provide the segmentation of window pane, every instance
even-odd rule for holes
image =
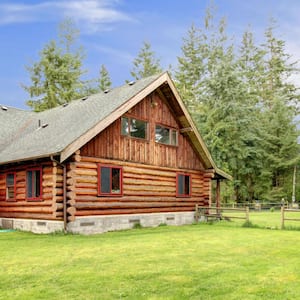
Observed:
[[[101,167],[101,193],[110,193],[110,168],[108,167]]]
[[[14,191],[14,187],[7,187],[7,199],[14,199],[15,197]]]
[[[156,125],[156,127],[155,138],[156,142],[167,144],[170,144],[170,129],[159,125]]]
[[[32,178],[33,174],[32,174],[33,172],[32,171],[28,171],[27,174],[27,196],[28,198],[32,198],[33,197],[32,192]]]
[[[6,181],[7,186],[13,186],[14,184],[14,174],[7,174]]]
[[[120,169],[116,168],[112,168],[112,188],[111,192],[117,194],[121,193],[120,182]]]
[[[141,139],[146,139],[147,125],[147,123],[143,121],[135,119],[131,119],[130,134],[132,137],[143,138]]]
[[[34,197],[39,197],[40,195],[40,172],[41,171],[37,170],[33,172],[34,178]]]
[[[124,135],[128,135],[129,133],[129,125],[128,118],[124,117],[122,117],[121,120],[121,134]]]
[[[176,146],[177,146],[177,131],[176,130],[172,130],[171,135],[171,145]]]
[[[184,176],[185,178],[184,189],[184,193],[185,195],[189,195],[190,193],[190,176],[186,175]]]
[[[184,193],[184,175],[179,174],[178,177],[178,193],[179,195],[183,195]]]

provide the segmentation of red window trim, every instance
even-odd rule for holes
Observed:
[[[26,200],[29,201],[42,201],[43,192],[42,187],[42,167],[38,167],[36,168],[30,168],[26,169]],[[40,185],[40,195],[37,197],[28,197],[28,182],[27,173],[31,171],[40,171],[40,177],[39,181]],[[33,190],[33,185],[32,188]]]
[[[6,201],[11,202],[15,202],[16,200],[16,189],[17,191],[16,186],[16,172],[7,172],[5,178],[6,182],[5,180],[6,187],[5,188],[6,193],[5,197]],[[7,189],[8,188],[7,183],[7,179],[8,175],[11,175],[11,173],[14,177],[14,185],[13,183],[14,191],[14,198],[8,198]]]
[[[192,196],[192,182],[191,178],[192,180],[191,174],[187,173],[179,172],[177,173],[176,174],[176,197],[183,198],[187,198]],[[189,194],[179,194],[179,177],[180,175],[184,176],[188,176],[189,178]]]
[[[97,173],[98,171],[98,184],[97,191],[98,196],[109,196],[118,197],[123,196],[123,167],[114,165],[100,164],[98,164]],[[101,167],[109,168],[110,170],[110,185],[112,181],[112,169],[119,169],[120,171],[120,193],[113,193],[111,192],[112,188],[112,186],[110,186],[110,193],[105,193],[101,191]]]

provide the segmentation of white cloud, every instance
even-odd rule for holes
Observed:
[[[122,21],[134,21],[131,17],[116,8],[117,1],[99,0],[64,0],[60,1],[46,1],[35,4],[22,4],[0,3],[0,25],[16,23],[42,22],[47,21],[59,20],[63,17],[70,17],[87,29],[93,32],[98,31],[103,29],[103,25],[116,23]]]

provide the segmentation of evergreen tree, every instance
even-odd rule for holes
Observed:
[[[104,91],[111,88],[112,84],[109,74],[109,73],[105,66],[102,63],[100,70],[99,87],[100,91]]]
[[[299,94],[295,85],[288,81],[292,74],[296,71],[295,64],[290,62],[290,57],[285,51],[285,43],[274,36],[274,23],[265,32],[266,42],[263,46],[266,53],[264,64],[265,69],[262,88],[260,93],[262,112],[262,123],[264,130],[264,146],[266,153],[266,163],[272,175],[271,188],[269,198],[275,198],[279,200],[286,195],[286,185],[291,185],[284,180],[288,175],[292,173],[294,167],[300,160],[298,140],[299,132],[296,127],[295,120],[297,109],[297,103],[299,103]]]
[[[73,49],[74,45],[79,33],[75,27],[71,20],[67,20],[60,24],[59,40],[58,44],[55,40],[49,42],[40,53],[40,60],[32,65],[34,66],[27,66],[26,68],[30,74],[31,81],[31,85],[27,86],[23,85],[23,87],[29,94],[31,99],[27,101],[27,104],[36,111],[40,111],[54,107],[77,98],[81,96],[84,84],[80,78],[84,71],[82,70],[83,52],[82,48]]]
[[[162,72],[162,68],[161,68],[159,59],[155,58],[155,54],[151,49],[151,44],[147,42],[144,42],[142,47],[136,58],[134,59],[133,64],[133,68],[131,72],[130,73],[133,78],[137,80],[143,78],[153,75],[158,74]]]

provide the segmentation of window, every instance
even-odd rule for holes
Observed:
[[[177,138],[178,134],[177,135],[177,130],[163,126],[159,125],[156,125],[155,132],[155,140],[156,142],[174,146],[177,146],[178,144]]]
[[[121,120],[121,134],[125,136],[129,136],[131,137],[143,139],[147,139],[147,122],[140,120],[132,118],[126,117],[122,117]]]
[[[177,186],[176,184],[177,190],[177,197],[190,197],[191,195],[191,176],[188,174],[177,174]]]
[[[6,200],[11,201],[16,200],[16,174],[14,173],[8,173],[6,176]]]
[[[98,196],[115,195],[122,195],[122,168],[120,167],[109,166],[99,165],[98,168]]]
[[[42,177],[42,173],[41,169],[32,169],[27,171],[26,180],[26,190],[27,200],[39,200],[41,199],[41,195],[42,187],[41,189]]]

